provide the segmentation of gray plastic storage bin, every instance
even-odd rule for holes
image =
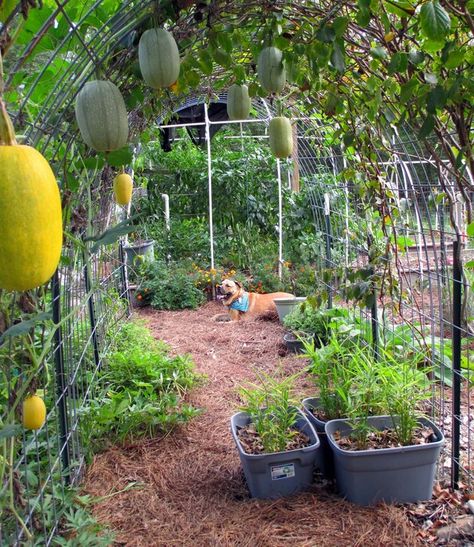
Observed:
[[[282,323],[285,316],[289,314],[294,308],[306,300],[306,297],[292,297],[290,298],[277,298],[273,300],[276,307],[280,322]]]
[[[352,428],[344,419],[328,421],[325,427],[328,441],[333,451],[336,480],[339,493],[347,499],[360,505],[370,505],[379,501],[407,503],[431,499],[437,462],[444,440],[444,434],[427,418],[419,418],[420,424],[433,428],[435,441],[427,444],[372,450],[350,451],[342,450],[333,439],[334,432],[339,431],[344,435],[349,433]],[[370,425],[380,430],[393,425],[391,416],[368,417]]]
[[[237,427],[243,427],[251,421],[248,414],[244,412],[236,413],[231,419],[231,431],[238,450],[240,459],[251,495],[256,498],[276,498],[293,494],[308,488],[312,484],[314,463],[320,443],[315,430],[302,412],[298,410],[300,417],[297,421],[296,427],[307,435],[313,443],[309,446],[301,449],[268,454],[248,454],[244,452],[237,435]]]
[[[320,441],[320,448],[315,463],[316,468],[328,479],[334,479],[334,473],[333,452],[328,442],[325,427],[326,422],[320,420],[315,416],[311,410],[319,407],[319,398],[307,398],[302,401],[305,414],[316,431]]]

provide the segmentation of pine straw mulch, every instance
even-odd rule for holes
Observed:
[[[285,374],[291,374],[304,367],[304,361],[292,354],[286,355],[281,346],[283,328],[275,321],[253,320],[236,323],[216,323],[212,317],[223,310],[221,306],[212,301],[197,311],[159,312],[145,308],[139,315],[146,318],[156,337],[167,341],[177,353],[191,352],[199,371],[207,375],[207,380],[190,394],[189,400],[204,410],[201,415],[185,426],[164,437],[112,448],[96,456],[87,471],[84,490],[90,495],[103,497],[94,508],[95,516],[116,533],[116,545],[145,546],[247,546],[252,547],[303,546],[418,546],[417,530],[401,508],[381,505],[369,508],[356,506],[339,498],[324,485],[316,483],[311,491],[280,500],[256,500],[249,497],[236,449],[230,433],[230,416],[238,407],[237,386],[247,380],[254,381],[256,370],[276,371],[279,361]],[[313,395],[314,388],[302,380],[299,386],[302,394]]]

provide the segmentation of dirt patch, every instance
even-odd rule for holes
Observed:
[[[230,416],[238,410],[239,401],[236,388],[244,381],[255,381],[257,371],[275,372],[279,370],[286,375],[295,373],[305,367],[305,360],[293,354],[285,355],[281,343],[284,330],[276,321],[248,321],[236,323],[217,323],[211,318],[223,308],[212,301],[197,311],[161,312],[145,309],[139,313],[148,321],[156,337],[167,341],[177,353],[191,353],[200,372],[207,376],[206,382],[191,394],[190,400],[205,411],[193,422],[163,438],[143,441],[130,446],[115,447],[95,457],[87,472],[85,491],[93,496],[105,496],[116,493],[96,505],[94,514],[116,532],[116,544],[135,546],[246,546],[250,547],[307,546],[419,546],[416,529],[400,508],[381,505],[371,508],[359,507],[340,499],[325,484],[315,483],[311,491],[291,497],[272,501],[250,499],[236,449],[230,433]],[[303,376],[297,385],[303,396],[315,396],[315,389]]]

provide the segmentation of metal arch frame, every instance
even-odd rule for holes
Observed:
[[[59,124],[52,126],[55,113],[60,112],[60,120],[64,120],[79,90],[95,70],[95,65],[91,60],[96,56],[100,63],[108,56],[110,44],[114,38],[120,39],[143,22],[147,16],[142,13],[152,4],[153,0],[146,0],[139,5],[131,0],[125,0],[117,12],[90,36],[86,42],[79,39],[83,46],[83,50],[77,53],[44,100],[43,106],[35,120],[27,123],[27,137],[32,144],[40,145],[40,149],[45,150],[50,146],[53,161],[59,153],[62,142],[58,142],[54,150],[51,142],[63,134],[66,147],[69,147],[77,135],[77,131],[71,131],[72,123],[64,129]],[[412,321],[415,313],[422,314],[428,322],[438,306],[440,330],[442,334],[446,321],[443,317],[442,292],[440,285],[436,289],[434,280],[443,276],[443,272],[438,272],[438,265],[443,266],[443,256],[438,260],[431,218],[428,214],[429,233],[435,254],[435,270],[431,269],[428,251],[428,239],[424,229],[419,235],[428,269],[427,279],[429,290],[429,316],[424,311],[412,309]],[[399,128],[400,132],[404,132],[404,139],[397,135],[393,153],[393,163],[400,166],[402,177],[407,188],[414,192],[421,186],[420,174],[409,170],[414,161],[407,162],[403,157],[411,157],[406,147],[410,144],[415,150],[416,157],[423,158],[424,153],[408,128]],[[58,45],[24,97],[19,109],[19,113],[24,109],[36,86],[57,57],[57,53],[75,35],[71,31]],[[333,164],[333,170],[337,170],[337,159],[344,161],[344,154],[334,150],[330,150],[325,158],[319,158],[320,165]],[[38,40],[27,45],[17,64],[13,67],[8,82],[11,82],[19,66],[42,40]],[[418,218],[429,209],[425,193],[421,192],[420,200],[414,200],[414,213]],[[321,221],[324,205],[319,195],[314,204],[313,212],[319,223],[323,225]],[[438,403],[433,392],[433,407],[443,417],[445,400],[440,394]],[[115,82],[122,86],[128,79],[117,74],[117,65],[111,67],[109,71]],[[309,174],[314,172],[311,161],[303,156],[300,163],[302,170]],[[301,151],[311,156],[314,151],[308,142],[301,139]],[[102,0],[97,0],[82,17],[79,22],[84,21],[100,4]],[[55,22],[52,14],[41,28],[40,33],[46,31]],[[430,179],[425,165],[430,160],[421,160],[420,169],[426,179]],[[53,13],[63,13],[68,1],[62,4],[57,0],[58,8]],[[316,120],[311,120],[307,128],[314,130],[320,129]],[[453,447],[453,464],[459,466],[459,456]],[[335,223],[338,219],[334,211],[330,211],[330,222]],[[378,159],[381,164],[387,163],[386,158],[378,151]],[[434,299],[437,290],[439,301],[437,305]],[[331,223],[336,238],[340,237]],[[457,414],[453,413],[457,424],[459,421]],[[207,130],[212,122],[207,120]],[[279,181],[281,194],[281,171]],[[210,140],[208,139],[209,153],[210,158]],[[417,261],[420,268],[420,254]],[[433,341],[434,332],[430,333]],[[210,180],[210,194],[212,189]],[[398,146],[402,152],[397,151]]]

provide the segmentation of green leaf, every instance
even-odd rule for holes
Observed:
[[[15,7],[17,3],[17,0],[5,0],[2,2],[0,2],[1,7],[0,8],[0,20],[3,24],[4,23]]]
[[[318,29],[316,33],[316,38],[322,42],[326,43],[330,43],[334,41],[336,37],[336,34],[334,30],[330,27],[326,25],[324,25]]]
[[[467,225],[467,227],[466,232],[469,237],[474,237],[474,222]]]
[[[413,78],[407,82],[400,87],[400,102],[404,104],[410,100],[413,96],[415,91],[418,87],[419,83],[416,78]]]
[[[435,53],[444,48],[445,42],[444,40],[434,40],[428,39],[423,41],[422,45],[422,49],[428,53]]]
[[[429,115],[425,120],[420,130],[418,135],[420,139],[426,138],[433,130],[435,125],[435,118],[433,115]]]
[[[449,69],[453,69],[458,67],[463,63],[465,56],[465,51],[461,49],[459,50],[455,50],[449,53],[448,57],[445,63],[444,64],[445,67]]]
[[[450,29],[450,23],[451,23],[449,15],[439,2],[439,0],[431,0],[425,2],[421,8],[419,16],[421,29],[426,37],[432,40],[439,41],[444,39],[447,35]]]
[[[232,63],[232,59],[230,55],[224,50],[219,48],[213,48],[211,51],[213,59],[214,59],[216,63],[225,68],[229,68],[230,67]]]
[[[230,36],[230,32],[225,31],[218,33],[217,38],[218,42],[227,53],[231,53],[233,48],[232,40]]]
[[[21,425],[17,424],[10,424],[6,425],[0,429],[0,440],[11,438],[21,434],[21,433],[23,429]]]
[[[116,167],[127,166],[132,162],[133,158],[133,152],[129,146],[126,146],[120,149],[106,154],[107,163],[111,166]]]
[[[234,65],[233,70],[234,75],[237,83],[241,84],[245,82],[247,75],[244,66],[240,64],[236,65]]]
[[[39,323],[44,323],[44,322],[52,319],[52,312],[41,312],[30,319],[23,321],[12,326],[5,331],[0,338],[0,344],[3,344],[7,337],[13,337],[20,336],[27,333],[32,329]]]
[[[384,2],[384,6],[388,13],[391,13],[400,17],[406,17],[415,14],[415,8],[410,1],[402,0],[388,0]]]
[[[213,61],[211,56],[208,50],[206,49],[201,49],[199,52],[199,66],[202,71],[205,75],[211,75],[213,71]]]
[[[366,27],[368,26],[370,22],[371,16],[370,10],[364,7],[361,7],[357,13],[356,18],[357,23],[362,27]]]
[[[84,238],[84,241],[95,241],[91,248],[91,252],[94,253],[103,245],[109,245],[114,243],[122,236],[130,233],[136,231],[137,227],[136,223],[134,222],[137,218],[136,215],[127,219],[108,229],[99,235]]]
[[[428,112],[434,114],[438,110],[443,109],[446,103],[447,99],[447,95],[444,89],[439,85],[438,85],[428,93],[427,98],[427,108]]]
[[[344,73],[345,69],[345,52],[342,44],[341,44],[339,40],[333,43],[333,50],[331,54],[331,62],[335,69],[340,73]]]
[[[474,260],[470,260],[464,264],[464,267],[471,270],[474,270]]]
[[[424,53],[421,51],[415,50],[411,50],[408,55],[408,56],[410,63],[416,66],[420,64],[424,61],[425,57]]]
[[[105,160],[103,156],[99,155],[98,156],[92,157],[87,158],[81,162],[86,169],[95,170],[97,170],[102,169],[105,164]]]
[[[344,16],[340,16],[335,18],[332,26],[334,30],[335,34],[337,38],[341,38],[343,36],[347,29],[349,22],[349,18]]]
[[[200,81],[200,77],[199,73],[193,70],[192,70],[187,73],[186,78],[187,82],[190,87],[196,87],[198,86]]]
[[[396,52],[392,57],[388,66],[388,73],[391,74],[400,73],[406,71],[408,66],[408,55],[404,52]]]
[[[388,55],[387,51],[384,47],[380,46],[375,46],[370,49],[371,56],[377,59],[385,59]]]
[[[355,139],[355,134],[352,132],[350,132],[343,135],[343,141],[346,147],[350,146],[354,141]]]

